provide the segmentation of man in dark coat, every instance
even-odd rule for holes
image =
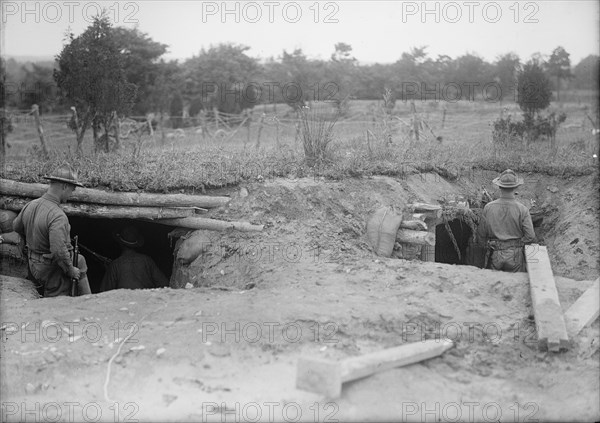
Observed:
[[[67,216],[60,207],[60,203],[65,203],[77,186],[84,186],[77,181],[77,175],[67,164],[59,168],[51,175],[43,178],[50,180],[50,186],[43,196],[26,204],[14,221],[13,226],[14,231],[25,237],[30,275],[34,280],[44,297],[52,297],[70,294],[71,280],[78,279],[78,291],[80,295],[91,294],[87,273],[87,265],[84,257],[79,254],[77,266],[73,265],[73,249],[70,239],[70,225]]]
[[[122,251],[120,256],[109,264],[101,285],[101,290],[104,291],[115,289],[138,289],[164,287],[169,286],[169,281],[150,257],[135,250],[142,247],[144,243],[144,238],[135,226],[127,226],[121,232],[116,234],[115,237],[121,247]]]

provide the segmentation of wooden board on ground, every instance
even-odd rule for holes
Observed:
[[[527,265],[530,283],[530,288],[538,337],[538,345],[541,350],[557,351],[568,349],[569,343],[565,321],[559,299],[546,247],[535,244],[525,246]]]
[[[599,316],[600,304],[600,277],[594,281],[594,282],[565,313],[564,315],[568,333],[570,337],[574,337],[578,335],[584,327],[596,320]]]
[[[340,397],[343,383],[365,377],[384,370],[411,364],[441,355],[447,350],[453,347],[453,342],[449,340],[428,340],[403,345],[356,357],[349,358],[338,362],[317,358],[300,358],[298,362],[297,371],[296,387],[304,390],[323,394],[330,398]]]

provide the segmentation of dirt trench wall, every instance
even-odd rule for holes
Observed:
[[[473,178],[465,178],[450,182],[437,175],[413,175],[405,178],[377,177],[331,181],[307,178],[294,180],[285,179],[245,185],[248,195],[239,195],[238,189],[232,193],[232,202],[216,211],[216,217],[233,220],[244,220],[265,225],[263,232],[206,232],[210,247],[189,265],[174,261],[171,287],[180,288],[189,283],[195,286],[219,286],[240,289],[260,283],[263,272],[289,267],[291,263],[320,261],[331,262],[370,260],[377,259],[366,238],[366,221],[378,207],[393,205],[401,209],[411,202],[435,203],[451,196],[476,194],[483,186],[496,197],[499,190],[491,184],[495,171]],[[526,175],[526,184],[519,188],[518,200],[533,210],[543,210],[543,223],[535,229],[541,243],[548,246],[554,274],[584,280],[594,280],[598,273],[598,183],[596,175],[569,180],[532,174]],[[475,259],[482,261],[480,253]]]

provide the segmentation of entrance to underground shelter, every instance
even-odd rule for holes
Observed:
[[[473,232],[470,226],[460,218],[456,218],[448,222],[452,235],[448,231],[444,223],[436,224],[436,229],[435,262],[451,264],[466,265],[476,266],[480,268],[484,267],[485,250],[484,246],[477,243],[473,238]],[[453,235],[455,242],[451,239]]]
[[[120,255],[120,247],[113,234],[129,224],[137,227],[144,238],[144,245],[138,251],[151,257],[166,277],[170,279],[174,260],[173,255],[174,245],[172,246],[167,234],[172,231],[173,227],[145,221],[126,219],[97,219],[70,216],[69,220],[71,225],[71,237],[78,236],[80,247],[80,254],[84,254],[88,267],[88,277],[92,293],[100,293],[100,285],[105,272],[105,265],[102,260],[87,251],[84,247],[102,256],[112,260]]]

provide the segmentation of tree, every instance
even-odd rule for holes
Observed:
[[[600,57],[596,55],[589,55],[583,59],[574,67],[573,72],[575,86],[579,89],[598,90],[599,88],[599,79],[598,81],[600,66]]]
[[[183,90],[182,94],[185,100],[189,102],[201,97],[204,107],[210,108],[215,107],[220,111],[226,113],[239,113],[246,108],[251,108],[256,100],[252,88],[248,88],[249,83],[254,82],[260,71],[257,59],[249,57],[246,53],[249,47],[240,45],[228,44],[220,44],[216,46],[211,46],[208,50],[202,49],[199,55],[187,60],[183,63]]]
[[[530,60],[519,73],[517,83],[517,103],[526,116],[532,118],[538,113],[548,107],[550,103],[552,94],[550,80],[539,63],[534,60]]]
[[[514,91],[516,87],[517,74],[520,66],[520,60],[517,54],[511,52],[501,56],[497,60],[495,64],[495,70],[494,72],[495,78],[499,84],[501,89],[500,100],[502,100]]]
[[[336,101],[339,114],[345,114],[348,110],[348,100],[355,92],[357,88],[356,84],[358,72],[357,61],[351,54],[353,48],[348,44],[340,42],[334,45],[335,50],[331,57],[331,61],[328,65],[329,69],[329,75],[328,82],[333,82],[335,85],[335,94],[327,99]],[[319,86],[319,81],[316,81]]]
[[[176,92],[171,101],[170,106],[170,118],[173,129],[177,129],[183,127],[183,101],[181,95]]]
[[[2,171],[4,168],[4,163],[6,155],[6,149],[7,145],[6,138],[8,133],[13,131],[12,124],[10,116],[5,109],[6,104],[6,79],[5,64],[3,58],[0,57],[0,164]]]
[[[554,49],[546,65],[549,74],[556,77],[557,100],[561,101],[560,100],[560,83],[562,79],[569,79],[573,76],[571,72],[569,54],[564,48],[560,46]]]
[[[139,115],[145,115],[152,108],[153,102],[151,98],[153,91],[153,87],[157,82],[162,70],[160,65],[165,62],[159,62],[160,57],[167,52],[167,45],[153,41],[147,34],[140,31],[136,28],[132,29],[118,27],[112,29],[113,36],[118,47],[123,57],[123,66],[127,82],[137,85],[137,93],[134,106],[132,112]]]
[[[105,141],[108,141],[109,131],[117,117],[128,114],[133,105],[136,93],[136,85],[127,81],[124,66],[125,58],[116,39],[107,15],[103,14],[95,18],[91,25],[78,38],[69,33],[69,42],[57,57],[58,67],[54,72],[54,78],[61,92],[62,98],[76,109],[77,115],[75,131],[77,136],[77,151],[81,154],[84,135],[91,125],[104,128]],[[96,131],[94,142],[98,142]]]
[[[492,70],[490,65],[477,55],[467,54],[457,58],[455,67],[454,82],[460,85],[462,89],[462,94],[469,100],[475,100],[475,96],[476,92],[481,90],[492,78]]]

